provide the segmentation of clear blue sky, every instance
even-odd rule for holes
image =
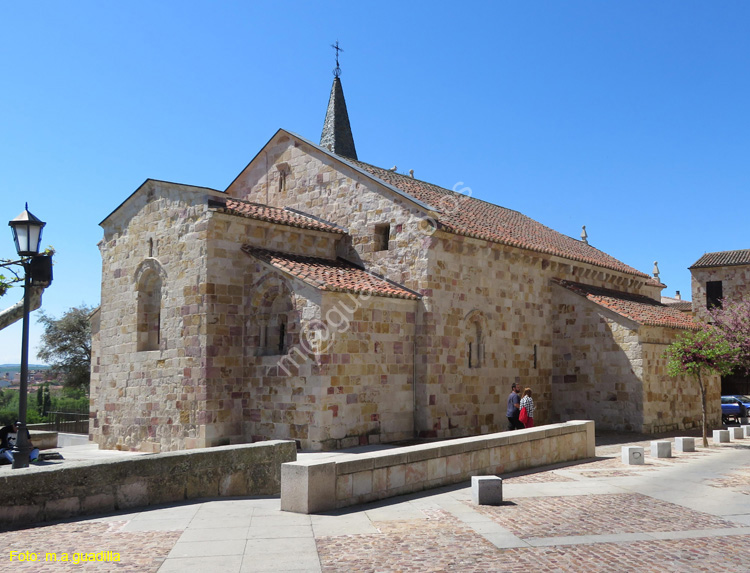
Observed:
[[[28,200],[31,212],[47,222],[43,241],[57,249],[54,283],[45,295],[43,309],[54,317],[79,304],[98,305],[100,294],[99,223],[148,177],[224,189],[280,126],[317,142],[319,138],[332,79],[334,40],[342,44],[342,79],[359,158],[372,164],[414,171],[417,177],[449,188],[462,181],[479,198],[517,210],[577,239],[585,223],[590,243],[646,273],[658,259],[667,294],[691,292],[688,267],[705,252],[748,248],[750,100],[750,3],[674,1],[424,2],[271,2],[174,0],[113,2],[77,1],[0,2],[0,190],[5,221],[16,217]],[[20,361],[20,324],[0,332],[0,363]],[[15,256],[9,228],[0,244],[1,258]],[[0,300],[4,309],[21,297],[16,288]],[[32,363],[40,330],[32,314]]]

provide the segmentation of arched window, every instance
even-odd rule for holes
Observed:
[[[294,324],[292,296],[288,287],[283,281],[268,278],[257,285],[250,302],[253,308],[252,317],[248,323],[250,332],[255,331],[258,335],[253,334],[250,342],[257,341],[256,355],[283,355],[287,353],[291,345],[291,330],[290,325]]]
[[[159,350],[162,345],[162,309],[163,287],[163,272],[159,264],[155,260],[151,259],[144,262],[139,268],[136,274],[137,298],[137,351],[146,351]]]
[[[483,366],[484,360],[485,335],[484,318],[479,311],[473,311],[465,318],[466,322],[467,364],[468,368],[479,368]]]

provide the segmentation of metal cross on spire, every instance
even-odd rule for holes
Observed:
[[[343,52],[343,50],[339,46],[338,40],[337,39],[336,43],[331,45],[331,46],[336,52],[336,67],[333,72],[334,76],[338,78],[341,74],[341,70],[339,66],[339,52]]]

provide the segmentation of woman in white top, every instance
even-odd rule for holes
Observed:
[[[534,403],[532,397],[532,391],[529,387],[524,390],[524,395],[520,402],[520,409],[526,408],[526,412],[528,419],[524,422],[524,426],[529,429],[535,425],[533,420],[534,414]]]

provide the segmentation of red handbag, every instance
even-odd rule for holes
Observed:
[[[526,407],[522,407],[519,414],[519,421],[525,424],[529,419],[528,413]]]

